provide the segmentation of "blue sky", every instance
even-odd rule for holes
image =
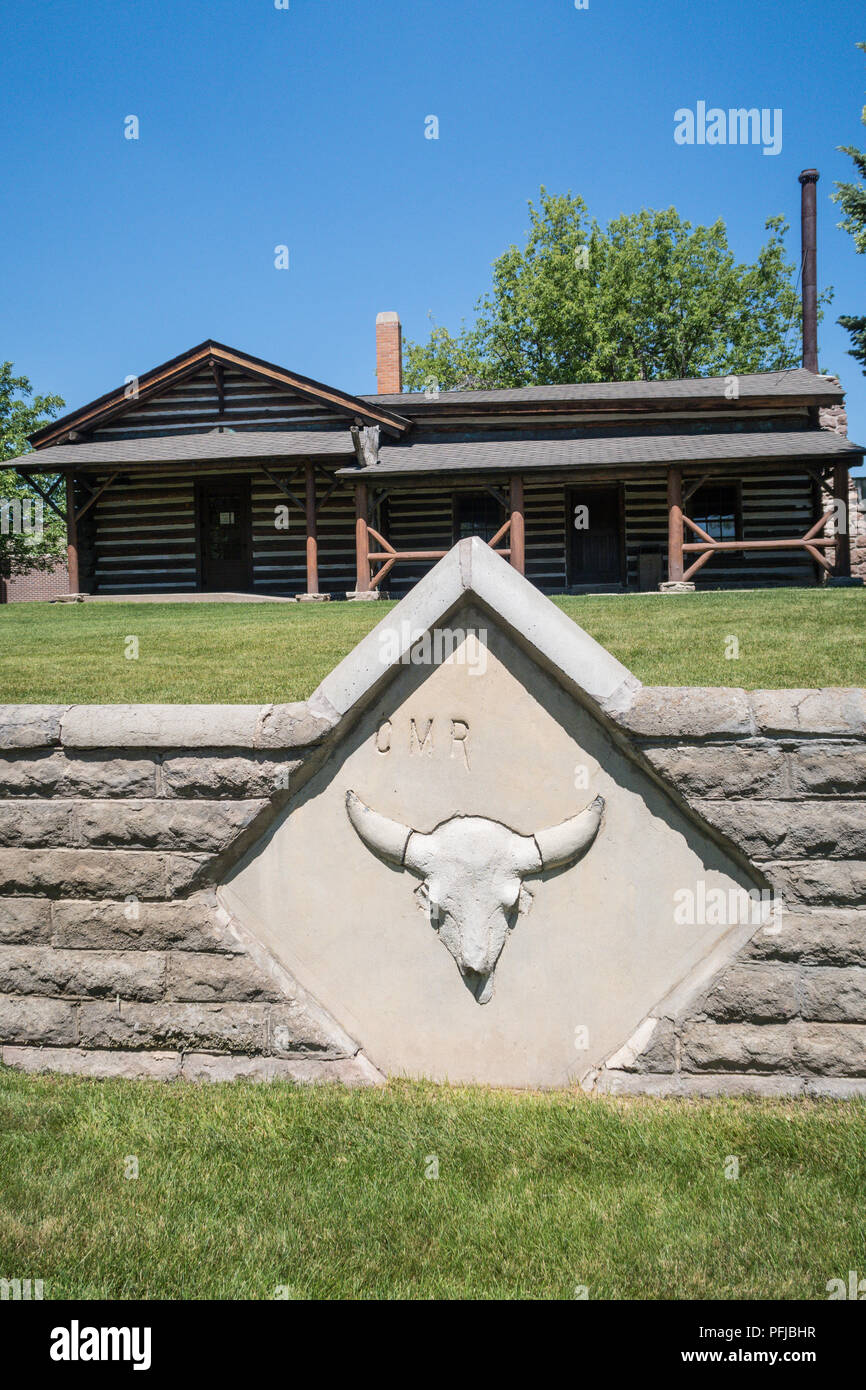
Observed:
[[[853,45],[866,36],[863,0],[734,0],[715,5],[689,0],[591,0],[584,11],[571,0],[292,0],[281,10],[270,0],[52,0],[51,5],[5,5],[0,36],[0,127],[5,167],[0,246],[3,357],[11,357],[39,391],[59,391],[71,409],[210,336],[353,392],[375,391],[374,317],[379,309],[397,309],[410,338],[427,337],[429,316],[455,329],[488,284],[490,261],[527,229],[526,202],[540,187],[578,192],[601,222],[625,211],[673,205],[694,223],[725,219],[736,255],[751,260],[763,240],[765,218],[780,212],[791,221],[791,251],[799,257],[799,169],[819,167],[819,286],[833,284],[836,297],[820,332],[821,366],[841,373],[849,394],[850,434],[866,443],[866,383],[835,317],[864,311],[866,269],[829,198],[835,179],[849,178],[853,166],[835,146],[866,141],[859,117],[866,87],[866,61]],[[675,110],[708,104],[783,109],[783,150],[769,157],[757,146],[678,146],[673,139]],[[274,247],[290,247],[290,270],[274,269]],[[138,116],[140,139],[124,139],[124,119]],[[440,139],[423,137],[428,115],[440,119]]]

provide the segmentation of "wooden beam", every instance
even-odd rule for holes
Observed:
[[[488,544],[490,548],[495,549],[501,539],[511,530],[512,524],[512,518],[509,516],[503,524],[489,541]]]
[[[356,590],[361,593],[370,592],[370,560],[368,526],[369,522],[367,484],[359,481],[355,483],[356,547]]]
[[[441,559],[450,552],[443,550],[419,550],[398,551],[390,550],[382,552],[368,552],[368,560],[377,562],[391,559],[400,560],[416,560]]]
[[[682,472],[678,466],[673,466],[668,469],[667,482],[667,501],[669,516],[668,539],[668,581],[673,582],[683,581],[683,517]]]
[[[524,503],[524,481],[521,475],[513,474],[510,479],[510,494],[509,498],[511,522],[510,533],[510,563],[521,575],[525,573],[525,526]]]
[[[284,494],[302,513],[305,512],[305,503],[291,490],[287,484],[283,482],[275,475],[262,463],[261,469],[278,490]],[[293,481],[294,475],[293,473],[289,481]]]
[[[821,553],[811,543],[804,543],[805,548],[812,557],[815,562],[829,574],[833,574],[833,567]]]
[[[215,360],[211,360],[211,367],[217,389],[218,405],[218,413],[220,416],[224,415],[225,409],[224,376],[224,370],[222,364]]]
[[[368,535],[380,544],[385,552],[389,554],[396,555],[397,551],[373,526],[368,524]]]
[[[378,587],[382,580],[386,577],[397,561],[398,556],[395,553],[383,564],[370,581],[370,586],[374,589]]]
[[[834,467],[833,483],[836,517],[836,536],[834,577],[851,578],[850,550],[849,497],[849,473],[847,463],[837,462]]]
[[[78,550],[77,519],[75,507],[75,485],[73,473],[67,473],[66,478],[66,516],[67,538],[67,554],[69,589],[69,593],[79,593],[79,563]]]
[[[683,499],[685,505],[691,498],[708,480],[711,475],[706,473],[699,479],[694,481],[685,488]]]
[[[767,540],[763,541],[714,541],[710,544],[703,542],[686,543],[682,545],[682,552],[700,552],[710,548],[713,552],[759,551],[782,550],[800,548],[809,545],[816,547],[836,546],[836,538],[821,539],[817,538],[807,540],[801,536],[796,538]]]
[[[707,549],[685,570],[682,577],[684,582],[690,581],[695,574],[711,559],[715,549]]]
[[[694,533],[710,544],[714,544],[714,538],[696,524],[694,521],[684,514],[683,519],[684,524]]]
[[[57,482],[47,491],[34,481],[33,477],[28,473],[20,469],[16,469],[16,475],[20,477],[31,486],[46,503],[51,508],[61,521],[66,522],[66,514],[64,510],[57,506],[51,495],[57,485]]]
[[[307,594],[319,594],[316,489],[315,467],[311,460],[306,460],[305,465],[305,505]]]
[[[95,503],[98,499],[111,485],[119,475],[119,472],[115,472],[109,478],[98,490],[92,491],[90,496],[86,502],[79,508],[75,518],[76,524]]]
[[[827,523],[832,519],[834,513],[831,508],[819,518],[803,538],[804,541],[810,541],[822,531]]]

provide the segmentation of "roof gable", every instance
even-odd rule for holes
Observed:
[[[327,418],[336,416],[378,426],[397,437],[410,428],[410,423],[392,409],[362,399],[213,341],[209,340],[140,376],[134,397],[126,384],[50,423],[29,437],[36,450],[84,434],[90,436],[142,413],[148,405],[156,430],[159,413],[153,411],[152,404],[165,398],[168,417],[172,410],[172,394],[190,382],[212,380],[218,406],[217,415],[196,421],[194,410],[186,428],[213,428],[227,413],[224,408],[232,384],[241,379],[271,386],[285,404],[307,405]],[[165,422],[170,430],[177,433],[177,406],[175,402],[175,423]]]

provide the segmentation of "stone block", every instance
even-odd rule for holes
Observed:
[[[0,993],[6,994],[87,997],[121,997],[133,1000],[160,1000],[165,992],[165,956],[152,952],[136,951],[120,953],[58,950],[44,946],[1,946],[0,951]]]
[[[828,688],[824,689],[781,689],[752,691],[749,697],[758,731],[776,736],[802,734],[863,736],[866,732],[866,691],[858,688]]]
[[[186,748],[254,747],[263,711],[262,707],[254,705],[91,705],[72,706],[62,718],[62,741],[65,748],[115,749],[120,748]]]
[[[733,1024],[694,1021],[686,1024],[681,1033],[681,1067],[684,1072],[795,1072],[798,1066],[796,1025],[739,1023]]]
[[[866,803],[846,800],[796,801],[732,800],[721,801],[697,797],[692,804],[706,820],[724,833],[752,859],[866,859]]]
[[[73,803],[65,800],[9,800],[0,801],[0,846],[6,847],[27,846],[35,847],[68,846],[74,843],[71,837],[71,810]]]
[[[239,800],[270,798],[289,789],[293,778],[303,763],[298,759],[289,760],[259,755],[214,757],[206,754],[194,755],[166,755],[161,769],[162,791],[166,798],[211,798],[222,797]]]
[[[0,1057],[5,1065],[30,1073],[54,1073],[89,1076],[100,1079],[124,1078],[128,1079],[175,1080],[181,1075],[181,1057],[179,1052],[141,1052],[92,1050],[79,1048],[66,1048],[2,1047]]]
[[[76,1005],[70,1002],[46,998],[24,998],[13,996],[0,996],[0,1042],[14,1044],[42,1044],[50,1046],[68,1046],[77,1042],[76,1029]]]
[[[217,1002],[275,1001],[283,998],[283,992],[275,980],[263,972],[246,956],[212,955],[200,952],[172,954],[169,967],[169,996],[177,1000]]]
[[[108,901],[57,901],[53,907],[53,946],[60,948],[85,950],[226,951],[239,954],[244,948],[222,918],[215,904],[198,899],[176,902],[149,902],[132,900],[122,902]],[[26,900],[0,898],[0,924],[5,904]]]
[[[336,722],[310,712],[307,703],[274,705],[263,718],[257,746],[264,749],[301,748],[316,745],[330,732]]]
[[[801,743],[788,754],[792,793],[810,796],[866,796],[866,742],[831,741]]]
[[[223,1082],[241,1080],[260,1082],[284,1081],[299,1084],[339,1083],[349,1085],[381,1084],[383,1078],[362,1059],[351,1058],[339,1059],[284,1058],[259,1056],[253,1057],[196,1053],[187,1053],[183,1059],[182,1074],[185,1079],[196,1082]]]
[[[798,1062],[806,1072],[833,1077],[852,1076],[866,1076],[866,1027],[854,1024],[836,1023],[806,1023],[801,1026],[797,1047]]]
[[[839,907],[866,906],[866,863],[852,860],[804,860],[796,862],[787,861],[771,862],[765,865],[766,872],[785,903]]]
[[[61,720],[68,707],[60,705],[0,705],[0,748],[6,749],[21,748],[42,748],[60,744]]]
[[[834,967],[805,969],[803,973],[801,1014],[803,1018],[810,1021],[855,1023],[866,1024],[866,969],[859,967],[840,968]]]
[[[39,942],[49,943],[52,934],[51,907],[49,901],[41,897],[0,897],[0,944],[25,944]]]
[[[261,1053],[267,1050],[268,1004],[238,1004],[174,1003],[168,1004],[122,1003],[119,1010],[114,1003],[84,1003],[79,1006],[80,1041],[82,1045],[103,1049],[121,1048],[134,1049]]]
[[[643,738],[660,738],[681,737],[686,739],[719,735],[749,736],[753,731],[752,716],[744,690],[727,688],[671,687],[645,687],[640,690],[630,708],[618,720],[626,729]]]
[[[866,966],[866,914],[853,910],[840,910],[825,908],[812,913],[782,912],[779,931],[763,928],[757,931],[742,952],[742,959],[796,961],[805,966]]]
[[[645,752],[650,763],[686,797],[721,799],[728,797],[779,797],[788,794],[788,778],[786,756],[781,748],[773,744],[756,745],[730,742],[646,747]]]
[[[786,1022],[798,1015],[800,973],[797,968],[780,964],[764,965],[737,965],[726,971],[714,984],[697,1006],[695,1012],[705,1013],[709,1018],[722,1022],[777,1023]]]
[[[75,817],[80,843],[88,847],[131,848],[219,852],[232,843],[255,819],[268,804],[266,800],[203,802],[130,799],[122,802],[98,800],[77,804]]]
[[[124,896],[132,894],[144,899],[157,899],[173,895],[173,889],[166,890],[166,860],[163,855],[147,852],[68,849],[0,849],[0,893],[19,895],[37,895],[91,898]]]

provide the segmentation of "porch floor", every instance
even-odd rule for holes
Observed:
[[[250,593],[188,591],[117,594],[105,594],[85,595],[85,602],[90,603],[239,603],[247,604],[288,603],[296,603],[297,599],[292,596],[275,596]]]

